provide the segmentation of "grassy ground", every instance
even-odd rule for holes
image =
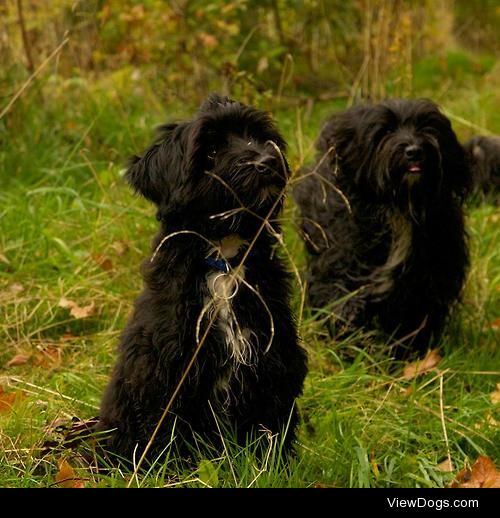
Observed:
[[[81,467],[70,450],[41,451],[42,445],[49,437],[48,425],[75,416],[84,419],[95,415],[113,363],[117,338],[141,284],[138,266],[147,253],[156,225],[153,208],[131,195],[119,176],[126,156],[144,148],[156,123],[191,114],[190,107],[163,107],[145,84],[132,84],[124,74],[98,81],[45,79],[42,88],[32,90],[17,102],[12,114],[0,122],[0,176],[0,387],[0,486],[47,486],[55,483],[61,460],[67,459],[89,486],[122,486],[131,476],[118,471],[98,476]],[[472,264],[463,300],[443,339],[444,360],[431,372],[411,381],[402,378],[402,371],[369,336],[355,336],[342,343],[329,341],[305,309],[300,328],[310,359],[310,370],[299,406],[302,416],[296,457],[286,469],[280,464],[277,445],[271,443],[266,461],[257,463],[249,450],[231,450],[229,457],[203,462],[197,471],[177,473],[174,460],[136,478],[134,485],[186,485],[286,487],[320,486],[357,487],[443,487],[454,477],[438,466],[450,456],[457,471],[483,453],[500,462],[500,415],[490,396],[499,380],[500,357],[498,321],[500,292],[499,213],[493,206],[485,205],[468,209]],[[500,114],[491,108],[499,103],[500,70],[487,63],[484,70],[473,67],[456,82],[438,81],[435,62],[422,63],[416,91],[442,104],[462,138],[482,128],[500,133]],[[327,103],[315,105],[312,110],[277,110],[275,114],[290,145],[290,161],[294,169],[312,156],[311,148],[323,118],[335,107]],[[292,225],[294,209],[289,201],[285,216],[286,245],[299,268],[303,265],[302,248]],[[76,319],[59,303],[63,297],[83,308],[86,318]],[[294,298],[295,311],[300,312],[298,289]]]

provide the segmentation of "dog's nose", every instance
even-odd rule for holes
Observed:
[[[410,145],[408,145],[405,149],[405,155],[408,160],[417,161],[421,160],[423,156],[423,151],[421,146],[414,144]]]

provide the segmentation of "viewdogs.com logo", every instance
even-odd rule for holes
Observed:
[[[479,501],[472,499],[432,499],[421,497],[412,499],[386,498],[390,508],[424,508],[439,510],[451,508],[479,508]]]

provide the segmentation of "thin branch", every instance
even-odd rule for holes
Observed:
[[[33,74],[34,68],[34,62],[32,58],[31,51],[25,24],[24,19],[22,3],[22,0],[17,0],[16,3],[18,16],[18,20],[22,36],[23,44],[27,60],[28,66],[29,74]]]

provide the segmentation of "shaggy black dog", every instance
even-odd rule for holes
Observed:
[[[285,144],[267,113],[213,94],[205,102],[191,121],[163,126],[155,144],[141,156],[133,159],[125,177],[136,191],[156,204],[160,230],[153,243],[154,254],[144,263],[145,289],[135,303],[135,309],[121,338],[118,361],[102,401],[98,431],[112,430],[102,448],[130,460],[136,447],[138,459],[167,408],[166,413],[149,453],[152,459],[172,442],[181,458],[188,458],[193,449],[206,442],[221,453],[223,445],[218,432],[229,433],[242,445],[260,431],[279,435],[287,450],[291,447],[298,416],[293,404],[301,392],[306,370],[305,352],[300,346],[289,306],[289,275],[276,252],[280,229],[276,220],[281,210],[289,169],[284,158]]]
[[[465,152],[471,168],[474,184],[474,190],[481,198],[491,200],[495,205],[500,205],[500,137],[474,136],[464,143]]]
[[[294,192],[301,214],[301,225],[309,254],[309,301],[314,308],[321,308],[331,304],[335,333],[357,327],[380,328],[395,339],[399,346],[399,355],[403,355],[404,349],[421,350],[430,345],[431,338],[438,339],[451,307],[459,297],[468,264],[468,254],[462,208],[471,180],[464,154],[449,121],[430,100],[389,100],[378,104],[357,106],[333,116],[324,126],[317,144],[318,153],[316,165],[305,173]]]

